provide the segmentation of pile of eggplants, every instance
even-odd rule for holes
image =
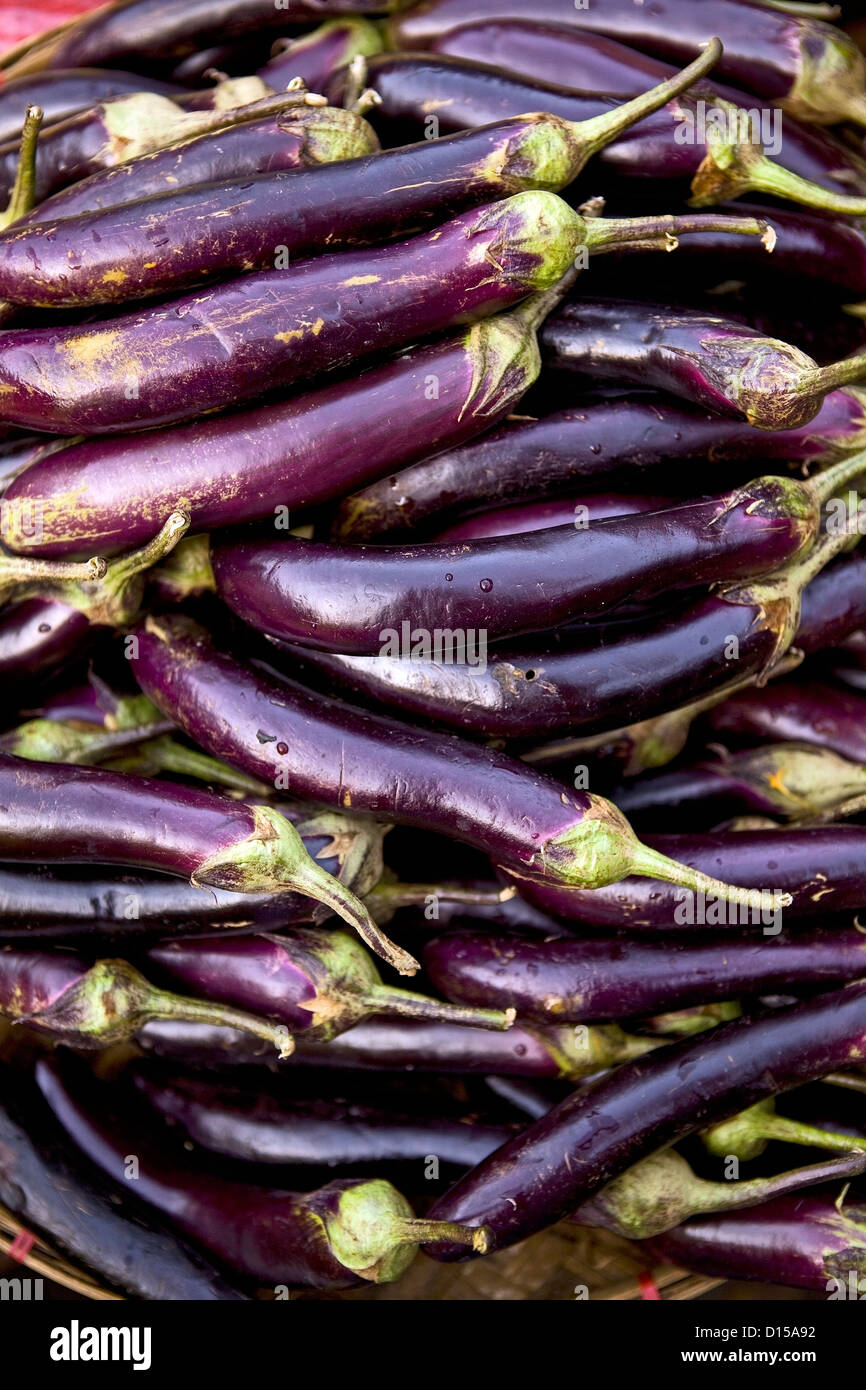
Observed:
[[[565,1220],[630,1240],[643,1263],[841,1297],[866,1266],[866,817],[866,148],[866,53],[830,7],[738,0],[516,4],[509,0],[117,0],[0,55],[0,1208],[114,1295],[151,1301],[320,1297],[399,1280],[420,1249],[441,1263],[486,1258]]]

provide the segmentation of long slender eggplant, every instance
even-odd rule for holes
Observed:
[[[858,1177],[866,1167],[866,1154],[828,1160],[767,1177],[718,1182],[698,1178],[684,1159],[672,1148],[642,1160],[610,1183],[576,1210],[571,1218],[580,1224],[608,1229],[625,1238],[641,1240],[659,1235],[698,1215],[739,1210],[778,1200],[803,1188]]]
[[[328,1041],[376,1012],[487,1028],[507,1029],[514,1021],[514,1011],[480,1007],[465,1008],[383,984],[371,958],[351,935],[330,929],[288,928],[279,935],[159,943],[149,949],[148,960],[168,979],[181,984],[209,1002],[213,1000],[284,1025],[294,1034],[301,1032],[315,1040]]]
[[[368,1072],[388,1071],[579,1080],[648,1052],[659,1045],[659,1040],[626,1034],[616,1026],[531,1030],[515,1026],[504,1032],[400,1018],[373,1018],[324,1043],[301,1041],[290,1061],[296,1065]],[[241,1032],[202,1025],[156,1022],[144,1025],[137,1042],[148,1054],[209,1067],[226,1063],[260,1064],[274,1061],[273,1049]]]
[[[714,825],[731,816],[749,812],[789,821],[801,821],[824,816],[834,820],[861,808],[866,790],[866,767],[828,749],[805,743],[783,742],[732,753],[720,748],[714,757],[641,779],[634,784],[617,788],[613,793],[618,804],[638,826],[652,824],[654,831],[675,830],[684,825]]]
[[[24,77],[5,82],[0,90],[0,144],[20,137],[24,113],[28,105],[37,105],[42,109],[46,122],[53,123],[112,99],[149,91],[164,97],[179,95],[181,88],[141,74],[108,69],[72,68],[48,72],[32,77]]]
[[[41,1060],[36,1065],[36,1080],[46,1100],[71,1139],[106,1175],[123,1185],[125,1156],[134,1152],[139,1159],[135,1195],[164,1214],[187,1235],[240,1274],[265,1285],[336,1289],[395,1280],[409,1266],[421,1242],[434,1238],[466,1239],[479,1254],[487,1250],[486,1231],[463,1231],[455,1223],[439,1224],[415,1218],[407,1202],[391,1184],[381,1179],[341,1179],[313,1193],[302,1194],[257,1186],[203,1171],[183,1156],[162,1153],[145,1131],[134,1132],[113,1115],[106,1116],[100,1105],[99,1087],[84,1084],[72,1069]]]
[[[752,688],[734,694],[707,713],[706,723],[714,733],[737,742],[772,741],[810,743],[830,750],[855,763],[866,763],[866,698],[855,692],[812,680],[789,680],[775,680],[762,689]]]
[[[748,1279],[815,1290],[832,1299],[862,1298],[866,1271],[866,1209],[854,1203],[842,1203],[833,1194],[788,1196],[744,1212],[732,1212],[692,1219],[654,1239],[649,1247],[652,1254],[692,1271],[732,1279]]]
[[[101,960],[92,965],[68,952],[22,950],[7,946],[0,950],[0,1014],[50,1035],[53,1041],[61,1041],[79,1048],[102,1048],[131,1037],[151,1019],[174,1019],[220,1027],[231,1027],[272,1043],[281,1058],[290,1055],[295,1043],[288,1029],[244,1010],[198,998],[187,998],[155,987],[127,962],[117,959]]]
[[[512,503],[555,497],[625,479],[642,489],[656,490],[655,475],[668,465],[701,461],[702,476],[723,477],[726,465],[762,458],[805,463],[827,461],[864,446],[864,401],[855,387],[826,395],[818,413],[808,425],[756,435],[754,428],[740,420],[727,419],[666,396],[647,393],[594,401],[538,418],[514,418],[461,447],[433,455],[346,498],[340,506],[337,535],[361,541],[394,532],[413,531]]]
[[[806,483],[768,477],[716,497],[655,512],[612,517],[585,525],[582,515],[565,525],[516,535],[401,547],[337,545],[291,537],[279,540],[229,542],[215,546],[213,564],[218,594],[239,617],[275,638],[345,655],[380,656],[482,664],[478,649],[467,655],[470,637],[484,632],[486,643],[603,614],[627,600],[651,598],[672,589],[724,581],[733,582],[767,574],[794,560],[819,534],[822,504],[866,467],[866,454],[855,454]],[[449,655],[431,657],[431,633],[447,634],[463,633],[462,655],[453,645]]]
[[[144,1069],[135,1075],[135,1086],[159,1114],[186,1137],[207,1150],[241,1161],[274,1164],[325,1166],[419,1160],[433,1153],[441,1162],[470,1168],[514,1133],[516,1125],[495,1124],[471,1115],[461,1118],[432,1114],[417,1114],[349,1100],[279,1098],[259,1092],[252,1093],[201,1077],[153,1075]]]
[[[77,1265],[97,1274],[102,1282],[130,1296],[147,1300],[234,1301],[245,1297],[202,1258],[183,1243],[151,1212],[146,1222],[127,1196],[122,1198],[86,1162],[78,1162],[65,1137],[51,1117],[30,1077],[4,1066],[0,1107],[0,1201],[29,1231],[40,1233],[53,1249],[60,1249]]]
[[[96,14],[80,16],[74,24],[37,41],[9,70],[14,75],[65,66],[76,67],[97,64],[111,66],[132,58],[180,59],[207,45],[210,39],[220,42],[270,29],[284,30],[317,22],[324,16],[348,13],[384,14],[393,8],[392,0],[293,0],[275,7],[273,0],[127,0],[101,8]]]
[[[532,297],[508,313],[483,320],[456,334],[413,349],[358,376],[349,384],[342,380],[283,402],[213,420],[194,422],[165,431],[75,443],[51,456],[59,462],[51,474],[32,471],[8,484],[0,517],[0,529],[9,546],[39,554],[104,554],[128,548],[149,536],[181,496],[197,530],[266,517],[283,518],[286,510],[314,505],[439,447],[456,446],[505,417],[537,377],[540,363],[535,334],[539,322],[558,297],[550,290]],[[27,496],[40,496],[38,536],[25,523],[33,510]],[[410,432],[405,425],[411,417],[417,424]]]
[[[247,806],[208,792],[94,768],[71,769],[63,765],[32,763],[3,754],[0,758],[0,784],[4,816],[0,831],[0,853],[5,860],[65,863],[94,862],[155,870],[190,879],[196,885],[246,893],[300,891],[325,903],[351,923],[374,948],[405,974],[417,968],[411,956],[388,942],[355,895],[308,856],[299,834],[286,818],[269,806]]]
[[[45,199],[28,215],[26,221],[43,223],[105,208],[115,207],[180,189],[221,182],[228,178],[322,165],[375,152],[379,144],[372,129],[363,118],[349,111],[312,103],[300,96],[296,102],[274,116],[248,120],[174,145],[137,156],[122,163],[90,174]]]
[[[777,576],[729,587],[672,611],[628,623],[611,623],[543,642],[538,639],[510,648],[497,648],[486,666],[409,661],[394,656],[354,657],[303,649],[304,659],[370,700],[381,701],[410,715],[477,734],[521,739],[604,732],[663,714],[770,674],[793,643],[822,647],[862,625],[866,615],[866,591],[863,584],[864,558],[851,555],[822,574],[818,571],[846,544],[846,537],[827,534],[810,553]],[[285,659],[277,650],[273,659],[282,667]],[[808,595],[800,620],[801,593]]]
[[[479,1165],[432,1206],[432,1217],[489,1227],[493,1248],[507,1247],[561,1218],[637,1161],[759,1100],[804,1084],[866,1055],[866,983],[860,982],[801,1004],[735,1020],[694,1038],[672,1043],[653,1054],[626,1064],[573,1094]],[[428,1251],[439,1258],[465,1259],[466,1251],[455,1245],[430,1245]]]
[[[311,31],[277,46],[273,58],[257,71],[260,78],[276,89],[284,87],[293,79],[300,78],[311,91],[319,92],[337,70],[349,65],[355,57],[367,58],[381,52],[384,46],[384,39],[377,25],[359,15],[347,15],[327,20]]]
[[[258,175],[66,219],[56,224],[28,223],[13,236],[0,234],[0,295],[15,302],[50,306],[118,302],[179,289],[229,271],[272,267],[276,253],[294,256],[363,245],[418,230],[454,212],[524,190],[557,190],[572,182],[589,158],[631,123],[663,104],[713,67],[720,47],[715,43],[681,74],[629,103],[608,108],[586,126],[541,113],[523,116],[447,140],[429,141],[315,169]]]
[[[423,957],[425,968],[438,992],[460,1002],[515,1008],[521,1020],[549,1023],[580,1023],[637,1017],[746,994],[782,992],[798,985],[818,988],[823,983],[840,983],[866,975],[866,936],[856,928],[821,927],[770,937],[714,933],[632,940],[611,934],[547,940],[511,932],[487,932],[465,925],[426,942]]]
[[[235,931],[274,930],[293,924],[326,919],[332,909],[298,893],[240,893],[213,887],[201,887],[165,875],[113,874],[91,869],[75,874],[67,870],[9,865],[0,868],[0,939],[20,946],[25,942],[74,942],[83,949],[110,942]],[[374,822],[326,812],[291,817],[308,853],[320,867],[364,898],[381,882],[383,829]]]
[[[554,883],[608,884],[640,868],[681,883],[679,865],[646,854],[612,803],[582,792],[565,793],[560,785],[511,758],[453,737],[438,736],[316,695],[297,685],[261,672],[217,651],[209,635],[199,625],[169,615],[139,627],[135,678],[156,705],[208,751],[251,774],[272,780],[285,768],[294,793],[314,801],[353,809],[450,835],[518,868],[520,872]],[[740,901],[738,889],[688,875],[688,885]]]
[[[627,493],[584,493],[577,497],[554,499],[506,507],[472,516],[438,534],[436,541],[468,541],[506,535],[513,535],[567,525],[588,525],[617,516],[634,515],[663,510],[675,505],[675,498]]]
[[[794,129],[790,143],[763,134],[760,110],[753,105],[745,108],[701,87],[678,96],[609,143],[600,154],[597,177],[614,186],[621,180],[687,185],[695,205],[725,201],[756,191],[841,215],[861,216],[866,208],[863,159],[832,141],[827,149],[821,140]],[[398,54],[371,58],[368,76],[380,98],[374,123],[389,144],[420,137],[430,131],[445,134],[481,127],[531,109],[542,110],[570,123],[593,119],[617,109],[614,97],[576,92],[571,88],[517,78],[496,68],[441,56]],[[341,73],[327,87],[328,98],[339,105],[348,79]],[[764,148],[764,140],[779,156],[770,160]]]
[[[651,843],[664,853],[677,856],[705,872],[731,873],[744,883],[766,894],[768,908],[759,912],[731,910],[710,895],[703,898],[668,889],[648,879],[635,879],[588,893],[514,878],[519,890],[532,904],[551,915],[600,927],[633,931],[714,929],[747,926],[767,940],[795,918],[838,912],[857,912],[866,905],[866,878],[863,871],[866,828],[858,824],[652,836]],[[783,911],[769,906],[770,898],[783,887],[793,900]]]
[[[251,120],[258,110],[263,114],[282,110],[298,100],[296,95],[285,93],[266,98],[256,105],[248,105],[225,111],[184,112],[171,100],[154,92],[143,91],[104,102],[45,128],[41,133],[36,163],[35,198],[39,203],[66,185],[139,156],[230,125],[235,121]],[[18,159],[18,138],[0,144],[0,189],[12,189]]]
[[[542,0],[532,7],[532,19],[601,34],[647,52],[680,60],[693,54],[715,33],[725,46],[718,66],[720,75],[745,88],[779,103],[796,118],[829,125],[845,119],[866,123],[864,96],[866,62],[851,38],[833,26],[730,0],[659,0],[649,9],[634,5],[633,0],[606,0],[602,6],[564,7],[557,0]],[[394,46],[411,49],[424,48],[442,34],[474,21],[524,19],[527,10],[515,0],[434,0],[428,0],[397,16],[389,23],[389,36]]]
[[[671,311],[636,301],[584,299],[561,307],[540,335],[547,367],[588,377],[652,386],[724,415],[739,415],[762,430],[795,429],[816,418],[825,394],[866,377],[866,355],[858,355],[821,368],[799,349],[732,320],[687,310]]]
[[[11,331],[0,337],[0,387],[7,419],[53,432],[92,434],[157,426],[194,418],[334,369],[477,320],[518,303],[531,292],[549,290],[572,265],[581,244],[615,238],[618,222],[607,228],[595,219],[585,222],[553,193],[529,192],[456,218],[430,233],[382,248],[324,256],[288,267],[266,271],[131,314],[81,326]],[[748,218],[740,225],[761,228]]]

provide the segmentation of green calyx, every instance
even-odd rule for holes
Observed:
[[[517,308],[472,325],[462,340],[473,371],[468,392],[460,412],[460,419],[469,409],[478,418],[499,417],[521,398],[538,377],[542,365],[536,333],[545,319],[559,303],[576,278],[576,270],[572,264],[555,285],[524,300]]]
[[[463,1244],[480,1254],[489,1250],[490,1234],[485,1227],[471,1228],[448,1222],[425,1221],[415,1217],[406,1199],[386,1180],[370,1179],[348,1187],[339,1195],[334,1212],[321,1218],[332,1252],[337,1260],[358,1277],[374,1283],[389,1283],[399,1278],[411,1264],[421,1243],[438,1241]]]
[[[828,1131],[779,1115],[775,1111],[773,1099],[761,1102],[718,1124],[703,1131],[702,1138],[705,1146],[711,1154],[724,1158],[736,1157],[742,1161],[748,1161],[760,1156],[770,1139],[839,1153],[856,1152],[866,1153],[866,1137]]]
[[[558,192],[572,182],[581,166],[581,146],[574,125],[551,114],[538,113],[518,118],[499,149],[492,153],[480,171],[480,178],[490,180],[492,198],[504,187],[515,193],[530,189]]]
[[[814,361],[794,346],[777,339],[729,336],[725,337],[709,337],[701,342],[701,368],[708,381],[756,428],[768,430],[794,429],[809,422],[819,410],[824,396],[817,391],[805,392],[800,389],[801,380],[816,369]]]
[[[310,165],[326,164],[376,153],[382,147],[371,125],[357,111],[334,107],[317,107],[311,106],[297,111],[291,110],[278,118],[279,127],[288,132],[296,132],[303,141],[304,163]]]
[[[536,190],[520,193],[484,209],[471,220],[466,233],[471,238],[484,237],[482,255],[498,273],[526,292],[548,290],[562,278],[573,264],[584,235],[583,219],[554,193]]]
[[[298,927],[272,939],[278,944],[291,942],[293,959],[300,951],[301,965],[315,985],[315,994],[301,1004],[313,1016],[313,1026],[304,1036],[327,1041],[373,1013],[460,1024],[504,1031],[514,1022],[515,1010],[486,1009],[446,1003],[423,995],[385,985],[371,958],[355,937],[341,931]]]
[[[149,578],[158,585],[160,594],[173,602],[181,603],[188,599],[216,591],[216,583],[211,560],[210,538],[206,533],[193,536],[185,536],[152,572]]]
[[[819,815],[828,810],[840,808],[851,799],[860,803],[866,791],[866,767],[852,762],[830,750],[807,744],[780,743],[727,757],[723,764],[724,770],[750,785],[773,806],[774,811],[792,822]]]
[[[246,893],[275,893],[295,891],[324,903],[353,927],[372,950],[402,974],[413,975],[419,967],[415,958],[397,946],[378,928],[363,903],[350,889],[331,875],[310,857],[298,832],[285,817],[271,807],[259,805],[249,807],[256,825],[251,835],[239,843],[211,856],[200,865],[192,877],[193,884]]]
[[[866,126],[866,59],[852,38],[837,28],[821,27],[820,42],[816,42],[815,26],[810,25],[804,29],[798,45],[798,61],[794,69],[796,76],[788,95],[780,103],[783,109],[799,120],[812,124],[833,125],[847,120]]]
[[[281,1057],[289,1056],[295,1047],[287,1028],[236,1009],[174,994],[154,987],[136,970],[123,960],[101,960],[91,967],[78,982],[65,991],[47,1008],[16,1021],[41,1028],[75,1045],[101,1048],[134,1036],[147,1022],[158,1019],[199,1022],[212,1026],[234,1028],[274,1043]]]
[[[337,877],[339,881],[350,886],[359,898],[365,899],[374,892],[384,873],[383,842],[391,827],[371,820],[352,817],[346,814],[324,810],[311,815],[296,826],[299,835],[306,838],[323,836],[327,842],[315,857],[319,860],[336,859],[339,866]]]
[[[664,1044],[656,1039],[627,1034],[616,1024],[591,1026],[579,1025],[574,1027],[562,1026],[524,1029],[540,1040],[555,1063],[563,1079],[578,1080],[644,1055]]]

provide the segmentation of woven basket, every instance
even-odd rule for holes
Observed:
[[[725,1281],[688,1274],[671,1266],[649,1266],[638,1245],[605,1233],[565,1223],[502,1253],[460,1265],[443,1265],[420,1256],[398,1284],[369,1287],[338,1295],[347,1299],[452,1301],[459,1300],[559,1301],[581,1297],[614,1301],[653,1299],[680,1301],[694,1299],[720,1286]],[[121,1295],[102,1288],[90,1274],[78,1268],[41,1238],[35,1238],[0,1204],[0,1251],[37,1275],[50,1280],[84,1299],[123,1301]]]

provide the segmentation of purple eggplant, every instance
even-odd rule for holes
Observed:
[[[146,695],[206,750],[251,774],[273,782],[284,771],[290,778],[294,794],[318,803],[361,811],[449,835],[546,882],[593,885],[612,882],[640,868],[680,883],[680,867],[659,857],[647,857],[612,803],[582,792],[565,793],[560,785],[509,757],[456,738],[437,735],[319,696],[220,653],[205,630],[181,617],[166,616],[139,627],[135,675]],[[738,889],[687,875],[689,886],[740,900]]]
[[[269,270],[131,314],[81,326],[11,331],[0,339],[0,381],[6,418],[52,432],[91,434],[157,426],[203,415],[333,369],[482,318],[516,304],[532,292],[549,290],[571,267],[580,245],[604,238],[604,222],[585,222],[554,194],[533,191],[456,218],[433,232],[382,248],[324,256],[286,268]],[[741,226],[761,226],[747,218]]]
[[[828,1160],[771,1176],[734,1181],[714,1182],[698,1178],[684,1159],[672,1148],[642,1160],[610,1183],[573,1213],[572,1219],[580,1224],[607,1229],[627,1239],[647,1239],[661,1234],[700,1214],[737,1211],[780,1199],[805,1187],[822,1185],[859,1176],[866,1168],[866,1153]]]
[[[799,428],[756,434],[753,427],[660,395],[645,394],[594,401],[539,418],[513,419],[460,448],[433,455],[346,498],[340,508],[338,536],[362,540],[393,532],[416,530],[511,503],[565,495],[585,488],[609,487],[615,477],[652,489],[654,475],[668,464],[700,461],[703,476],[721,466],[764,458],[806,463],[829,460],[864,446],[864,403],[855,387],[827,395],[813,421]]]
[[[292,79],[300,78],[311,91],[319,92],[337,70],[347,66],[357,57],[366,58],[383,51],[384,41],[378,26],[361,16],[348,15],[328,20],[296,39],[276,43],[273,58],[258,70],[258,76],[275,89],[285,88]]]
[[[542,331],[541,339],[547,367],[588,377],[652,386],[724,415],[738,415],[762,430],[796,429],[816,418],[825,394],[866,377],[866,354],[852,357],[822,368],[798,349],[734,321],[686,310],[670,311],[635,301],[585,299],[562,306]]]
[[[686,1269],[727,1279],[756,1279],[762,1282],[812,1289],[832,1299],[862,1299],[866,1272],[866,1209],[854,1203],[843,1204],[832,1194],[787,1196],[751,1210],[694,1218],[654,1239],[649,1248],[652,1254]]]
[[[0,89],[0,144],[20,137],[23,115],[28,105],[37,105],[42,109],[46,122],[52,124],[113,99],[148,91],[167,98],[178,95],[181,88],[137,73],[89,68],[71,68],[6,81]]]
[[[155,1110],[187,1138],[203,1148],[237,1160],[259,1163],[320,1166],[423,1160],[429,1155],[462,1168],[469,1168],[511,1136],[517,1126],[487,1123],[472,1116],[460,1118],[430,1114],[414,1114],[353,1101],[281,1099],[259,1092],[250,1093],[203,1078],[178,1075],[165,1078],[142,1071],[135,1075],[135,1085]]]
[[[127,204],[146,198],[233,178],[288,169],[309,168],[346,158],[357,158],[378,149],[378,141],[367,122],[352,112],[312,103],[301,94],[295,102],[273,116],[247,120],[169,147],[143,154],[84,177],[55,193],[27,215],[26,222],[42,223]]]
[[[626,1034],[616,1026],[531,1030],[515,1026],[503,1032],[409,1019],[375,1017],[324,1043],[302,1040],[290,1059],[296,1065],[366,1072],[432,1073],[579,1080],[659,1047],[659,1040]],[[260,1064],[273,1061],[273,1048],[238,1031],[174,1022],[147,1023],[136,1041],[148,1054],[210,1067],[224,1063]]]
[[[102,7],[95,13],[81,15],[74,23],[35,40],[9,70],[15,75],[65,67],[122,65],[126,61],[168,59],[179,60],[214,41],[222,43],[266,30],[285,30],[314,23],[324,16],[348,13],[384,14],[393,8],[392,0],[290,0],[275,7],[273,0],[128,0]]]
[[[495,650],[486,666],[405,660],[396,656],[362,657],[325,653],[304,646],[302,659],[363,696],[425,720],[481,735],[520,739],[608,732],[667,713],[770,674],[793,642],[820,647],[862,625],[866,612],[861,558],[851,556],[820,574],[820,569],[850,540],[844,533],[823,536],[808,555],[774,577],[719,589],[712,595],[667,612],[566,633]],[[278,648],[273,659],[282,667],[286,656]],[[800,607],[804,588],[807,596],[801,622]]]
[[[757,1101],[806,1083],[866,1055],[866,983],[860,982],[795,1006],[733,1021],[698,1036],[669,1044],[651,1055],[626,1064],[576,1092],[481,1163],[434,1204],[431,1217],[489,1228],[494,1249],[509,1246],[563,1217],[637,1161]],[[430,1245],[427,1250],[439,1258],[464,1259],[467,1251],[457,1246]]]
[[[427,941],[423,956],[425,969],[439,993],[458,1002],[515,1008],[521,1021],[541,1023],[580,1023],[637,1017],[746,994],[780,992],[803,984],[814,987],[866,976],[866,936],[856,928],[820,927],[773,937],[706,934],[633,940],[609,934],[545,940],[512,932],[484,932],[465,925]]]
[[[361,1178],[337,1180],[315,1192],[303,1194],[260,1187],[203,1170],[183,1155],[160,1151],[144,1128],[134,1132],[123,1120],[105,1113],[99,1087],[87,1084],[68,1066],[62,1070],[43,1059],[36,1064],[36,1080],[46,1100],[71,1141],[105,1174],[123,1187],[128,1153],[138,1158],[135,1192],[140,1199],[169,1218],[185,1235],[243,1276],[265,1285],[331,1289],[394,1281],[410,1265],[420,1243],[440,1235],[458,1241],[465,1235],[454,1222],[442,1226],[415,1218],[406,1200],[386,1180]],[[481,1254],[487,1249],[486,1232],[466,1231],[465,1238]]]
[[[79,1268],[84,1267],[98,1275],[102,1284],[142,1300],[227,1301],[245,1298],[151,1213],[145,1222],[128,1197],[122,1198],[85,1162],[79,1162],[62,1131],[55,1125],[30,1077],[5,1066],[2,1073],[2,1101],[0,1105],[0,1200],[28,1231],[40,1233],[54,1250],[61,1249]]]
[[[542,0],[532,8],[532,20],[600,34],[649,53],[680,60],[693,55],[713,35],[718,35],[725,49],[717,67],[720,75],[759,95],[781,103],[790,115],[823,125],[848,120],[866,123],[864,96],[866,62],[852,40],[836,27],[732,0],[659,0],[650,7],[635,6],[634,0],[604,0],[604,5],[564,6],[557,0]],[[425,48],[443,34],[475,21],[525,19],[525,6],[513,0],[424,0],[389,22],[389,38],[394,46],[406,49]]]
[[[688,186],[695,206],[726,201],[755,191],[844,216],[861,216],[866,210],[863,158],[826,137],[810,137],[807,131],[794,131],[790,144],[778,133],[782,112],[776,114],[773,133],[767,134],[759,107],[744,107],[700,86],[680,95],[618,136],[600,151],[597,176],[604,180],[602,192],[624,179]],[[614,97],[585,94],[569,88],[517,78],[498,69],[443,56],[388,54],[370,59],[368,76],[380,98],[374,124],[389,144],[416,139],[424,133],[449,134],[485,126],[529,110],[541,110],[569,123],[596,119],[617,109]],[[340,73],[326,88],[330,100],[339,105],[348,79]],[[765,145],[779,157],[769,159]]]
[[[221,940],[176,941],[156,944],[148,953],[148,960],[168,979],[181,984],[199,996],[284,1024],[293,1034],[302,1032],[315,1040],[327,1041],[376,1012],[495,1029],[507,1029],[514,1020],[513,1010],[456,1007],[412,992],[384,985],[370,957],[351,935],[331,929],[290,928],[278,936],[252,936]]]
[[[506,535],[514,535],[577,523],[578,519],[587,524],[617,516],[642,514],[673,507],[674,498],[609,492],[597,494],[583,494],[575,498],[565,498],[514,505],[476,515],[448,528],[436,537],[437,541],[467,541]]]
[[[65,863],[94,862],[154,870],[188,878],[196,885],[247,893],[300,891],[326,904],[354,925],[369,943],[406,974],[417,968],[411,956],[388,942],[355,895],[310,858],[297,831],[286,818],[268,806],[247,806],[207,792],[104,770],[28,762],[0,753],[0,786],[5,816],[0,829],[0,854],[5,860]]]
[[[764,895],[768,905],[759,911],[730,910],[711,895],[696,897],[645,879],[635,879],[590,893],[514,878],[519,890],[532,904],[550,915],[599,927],[633,931],[744,927],[761,928],[762,939],[777,934],[784,923],[795,918],[838,912],[856,912],[866,906],[866,878],[863,871],[866,827],[858,825],[835,825],[651,836],[651,843],[663,853],[682,859],[704,872],[728,873]],[[791,895],[792,901],[783,911],[770,902],[781,888]]]
[[[0,940],[20,946],[25,942],[75,942],[84,948],[109,941],[218,933],[224,931],[276,930],[294,924],[325,919],[331,910],[299,893],[239,893],[211,887],[203,888],[164,875],[112,874],[91,869],[75,873],[55,869],[9,865],[0,866]],[[380,882],[382,873],[382,829],[375,822],[321,812],[292,818],[306,850],[318,865],[365,899]]]
[[[23,950],[8,946],[0,949],[0,1015],[49,1034],[51,1038],[81,1048],[102,1048],[133,1036],[150,1019],[172,1019],[221,1027],[231,1027],[271,1043],[282,1057],[289,1056],[295,1045],[288,1029],[240,1009],[199,998],[186,998],[154,986],[124,960],[102,960],[91,965],[71,953]]]
[[[86,615],[76,608],[60,601],[32,598],[9,606],[0,613],[0,672],[6,691],[23,688],[61,670],[87,651],[87,647],[95,632]]]
[[[218,594],[241,619],[275,638],[345,655],[377,656],[419,662],[486,664],[486,643],[603,614],[624,602],[651,598],[669,590],[717,582],[745,580],[785,567],[818,536],[822,504],[866,467],[866,455],[856,454],[807,483],[768,477],[719,496],[654,512],[613,517],[587,525],[581,515],[568,524],[506,537],[399,547],[338,545],[296,538],[227,542],[214,547],[213,564]],[[438,632],[439,654],[430,646]]]
[[[775,680],[763,689],[753,688],[734,694],[707,714],[706,723],[713,733],[738,742],[772,741],[810,743],[830,750],[855,763],[866,763],[866,698],[856,693],[811,680],[790,680]]]
[[[13,479],[5,491],[0,526],[10,547],[42,554],[105,553],[126,549],[149,536],[182,495],[198,530],[269,516],[284,525],[286,510],[311,506],[431,451],[464,442],[506,416],[539,373],[536,325],[557,299],[554,290],[530,298],[511,312],[484,320],[454,335],[415,348],[346,382],[321,386],[315,392],[220,419],[194,422],[168,430],[74,444],[49,456],[55,461],[50,475],[40,469]],[[39,497],[39,535],[25,534],[24,524],[33,509],[30,497]],[[415,427],[407,432],[406,421],[414,416]]]
[[[118,302],[176,290],[229,271],[272,268],[276,256],[297,256],[367,244],[418,230],[457,211],[524,190],[557,190],[572,182],[589,157],[646,112],[654,110],[713,67],[719,45],[711,44],[703,55],[679,75],[629,103],[607,109],[588,125],[577,125],[543,113],[520,117],[448,140],[434,140],[318,168],[252,176],[69,218],[57,224],[28,223],[11,235],[0,235],[0,295],[15,302],[49,306]]]

